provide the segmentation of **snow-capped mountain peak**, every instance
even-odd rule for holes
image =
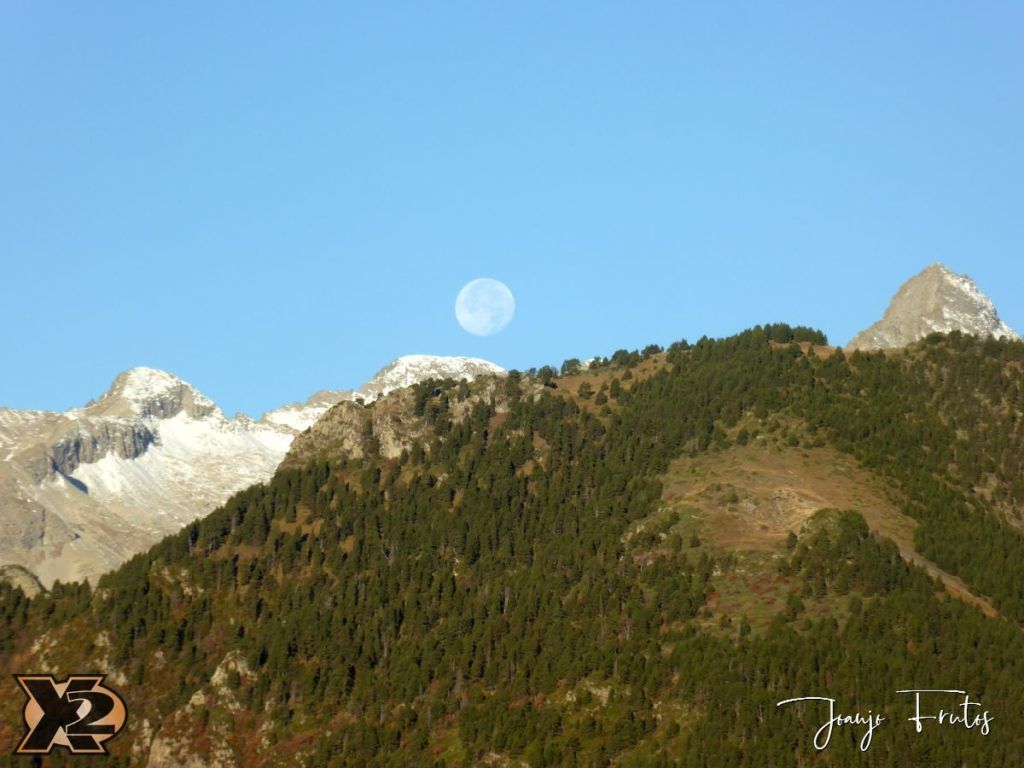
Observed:
[[[368,401],[385,396],[392,391],[406,387],[430,379],[444,379],[467,380],[486,375],[505,375],[505,369],[491,362],[477,358],[457,356],[440,356],[416,354],[400,357],[380,370],[359,390],[359,394]]]
[[[178,377],[168,372],[152,368],[140,366],[125,371],[118,375],[108,394],[119,396],[130,400],[141,401],[191,386]]]
[[[218,410],[214,403],[189,383],[166,371],[145,367],[136,367],[119,374],[108,391],[100,399],[86,406],[85,411],[98,411],[106,415],[122,415],[126,416],[170,418],[183,409],[196,418]]]
[[[849,350],[868,350],[901,348],[933,333],[949,333],[955,330],[978,336],[1015,339],[1019,337],[999,316],[992,302],[967,275],[958,274],[939,262],[930,265],[902,285],[880,321],[855,336],[847,346]]]

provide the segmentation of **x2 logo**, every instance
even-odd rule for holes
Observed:
[[[46,675],[15,675],[16,679],[28,697],[23,714],[28,731],[14,754],[47,754],[56,746],[64,746],[73,754],[106,754],[104,742],[116,735],[122,728],[126,719],[125,705],[119,694],[102,684],[104,675],[71,675],[62,682],[57,682],[54,677]]]

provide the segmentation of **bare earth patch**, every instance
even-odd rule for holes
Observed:
[[[873,531],[896,542],[903,558],[941,580],[950,594],[975,605],[990,616],[998,615],[992,605],[982,597],[972,594],[962,582],[916,552],[912,543],[917,522],[899,511],[897,495],[873,474],[859,467],[854,459],[831,448],[791,448],[757,442],[675,461],[666,473],[663,497],[668,507],[687,511],[688,516],[699,521],[700,536],[719,549],[737,552],[781,553],[790,530],[798,534],[809,518],[821,508],[849,509],[861,513]]]

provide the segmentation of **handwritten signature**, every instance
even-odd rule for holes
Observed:
[[[908,689],[895,691],[897,694],[914,696],[914,713],[906,722],[913,722],[917,733],[923,733],[926,721],[935,721],[929,727],[935,726],[964,728],[969,730],[977,728],[980,734],[987,736],[990,731],[990,725],[994,719],[988,710],[981,710],[982,704],[973,700],[966,691],[955,689]],[[889,718],[871,711],[847,713],[836,712],[836,699],[819,696],[802,696],[779,701],[776,707],[803,702],[820,702],[827,705],[828,719],[814,732],[813,743],[816,749],[820,751],[827,748],[836,728],[855,727],[863,730],[859,743],[860,751],[869,750],[875,732]],[[938,696],[947,706],[939,707],[936,714],[924,714],[924,712],[935,712],[934,704]],[[949,699],[963,697],[954,706],[947,708]],[[928,698],[929,709],[923,709],[923,698]]]

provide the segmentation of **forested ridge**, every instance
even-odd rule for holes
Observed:
[[[326,455],[236,495],[225,506],[89,586],[61,585],[34,599],[0,584],[0,654],[7,673],[108,671],[129,705],[129,730],[111,742],[110,766],[144,764],[152,736],[209,760],[251,765],[518,765],[544,766],[1017,765],[1024,763],[1024,633],[1023,539],[1016,526],[1024,497],[1024,343],[934,336],[899,354],[816,353],[827,341],[818,331],[773,324],[730,337],[615,354],[582,372],[576,364],[467,385],[429,381],[415,388],[414,416],[432,425],[428,437],[393,459]],[[705,631],[694,621],[709,599],[711,578],[732,567],[732,555],[707,546],[652,546],[680,520],[647,537],[627,534],[662,506],[662,477],[673,460],[770,436],[795,447],[832,444],[887,481],[917,526],[916,549],[989,599],[1001,615],[993,620],[944,592],[851,511],[823,510],[796,534],[778,566],[791,586],[790,598],[770,624],[754,631],[742,617],[720,631]],[[905,715],[897,687],[964,687],[996,715],[991,735],[948,727],[917,735],[910,726],[881,729],[863,756],[849,730],[818,754],[810,743],[818,714],[774,704],[793,695],[831,695],[854,706]],[[0,732],[12,745],[20,735],[20,702],[14,688],[0,708]],[[832,599],[841,611],[810,610]],[[800,426],[780,436],[778,422]]]

